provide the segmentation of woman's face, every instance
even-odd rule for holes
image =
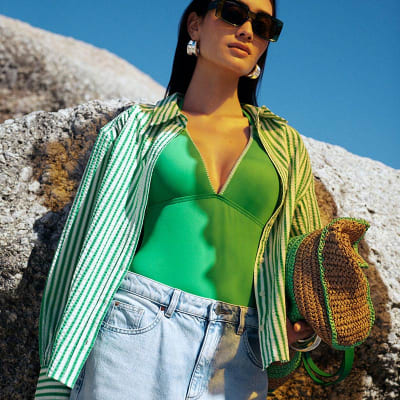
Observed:
[[[254,34],[250,20],[248,20],[242,25],[237,27],[229,24],[215,16],[215,8],[208,11],[204,18],[199,20],[199,25],[193,22],[197,29],[190,31],[191,18],[189,16],[188,25],[188,30],[190,35],[193,40],[199,40],[200,55],[197,57],[231,71],[240,76],[248,74],[254,67],[260,57],[268,47],[269,42]],[[254,12],[265,12],[271,15],[273,10],[270,0],[240,0],[245,4]],[[239,43],[247,46],[250,53],[231,47],[235,43]]]

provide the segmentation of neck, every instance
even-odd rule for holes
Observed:
[[[182,110],[194,116],[200,116],[220,118],[244,118],[238,96],[238,76],[226,70],[202,64],[201,59],[198,59],[193,75],[185,95]]]

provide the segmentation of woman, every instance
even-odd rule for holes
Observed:
[[[44,292],[40,318],[40,375],[35,398],[111,399],[246,399],[265,398],[268,390],[268,367],[273,361],[289,361],[289,345],[312,334],[312,329],[305,323],[296,323],[296,330],[286,317],[284,291],[284,262],[288,239],[321,227],[308,155],[300,136],[285,120],[263,107],[256,107],[255,91],[264,65],[269,42],[277,40],[282,25],[275,17],[275,3],[268,0],[218,1],[196,0],[190,3],[182,18],[173,70],[166,97],[155,104],[134,104],[103,127],[98,136],[56,251]]]

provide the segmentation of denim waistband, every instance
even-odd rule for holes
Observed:
[[[258,314],[256,308],[233,304],[209,298],[202,297],[167,285],[131,271],[128,271],[123,279],[121,284],[118,290],[123,290],[144,297],[148,298],[164,307],[168,310],[184,312],[190,314],[206,319],[216,321],[225,321],[235,324],[239,324],[242,329],[245,327],[258,327]]]

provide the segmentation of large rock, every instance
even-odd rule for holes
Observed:
[[[93,99],[100,99],[123,98],[140,101],[154,101],[164,96],[164,88],[147,75],[129,63],[106,50],[97,48],[84,42],[40,29],[18,20],[0,15],[0,123],[11,118],[17,118],[36,110],[53,111],[83,103]]]
[[[47,274],[57,243],[98,131],[102,126],[133,103],[121,99],[106,102],[93,101],[54,113],[38,111],[17,120],[10,120],[0,126],[0,222],[1,226],[0,247],[1,274],[0,279],[0,325],[1,399],[26,399],[32,397],[39,368],[37,340],[40,303]],[[399,292],[399,205],[400,172],[376,161],[354,155],[341,148],[308,138],[304,139],[310,154],[316,179],[317,193],[324,221],[336,216],[353,216],[367,219],[372,224],[359,249],[371,265],[368,272],[373,300],[377,314],[376,323],[369,339],[356,350],[356,358],[352,374],[344,381],[334,387],[322,388],[314,384],[301,369],[291,381],[274,393],[274,398],[323,399],[372,399],[397,398],[399,394],[398,372],[399,368]],[[327,355],[331,353],[333,365],[339,361],[338,352],[331,352],[323,346],[315,351],[316,361],[322,366],[331,362]]]

